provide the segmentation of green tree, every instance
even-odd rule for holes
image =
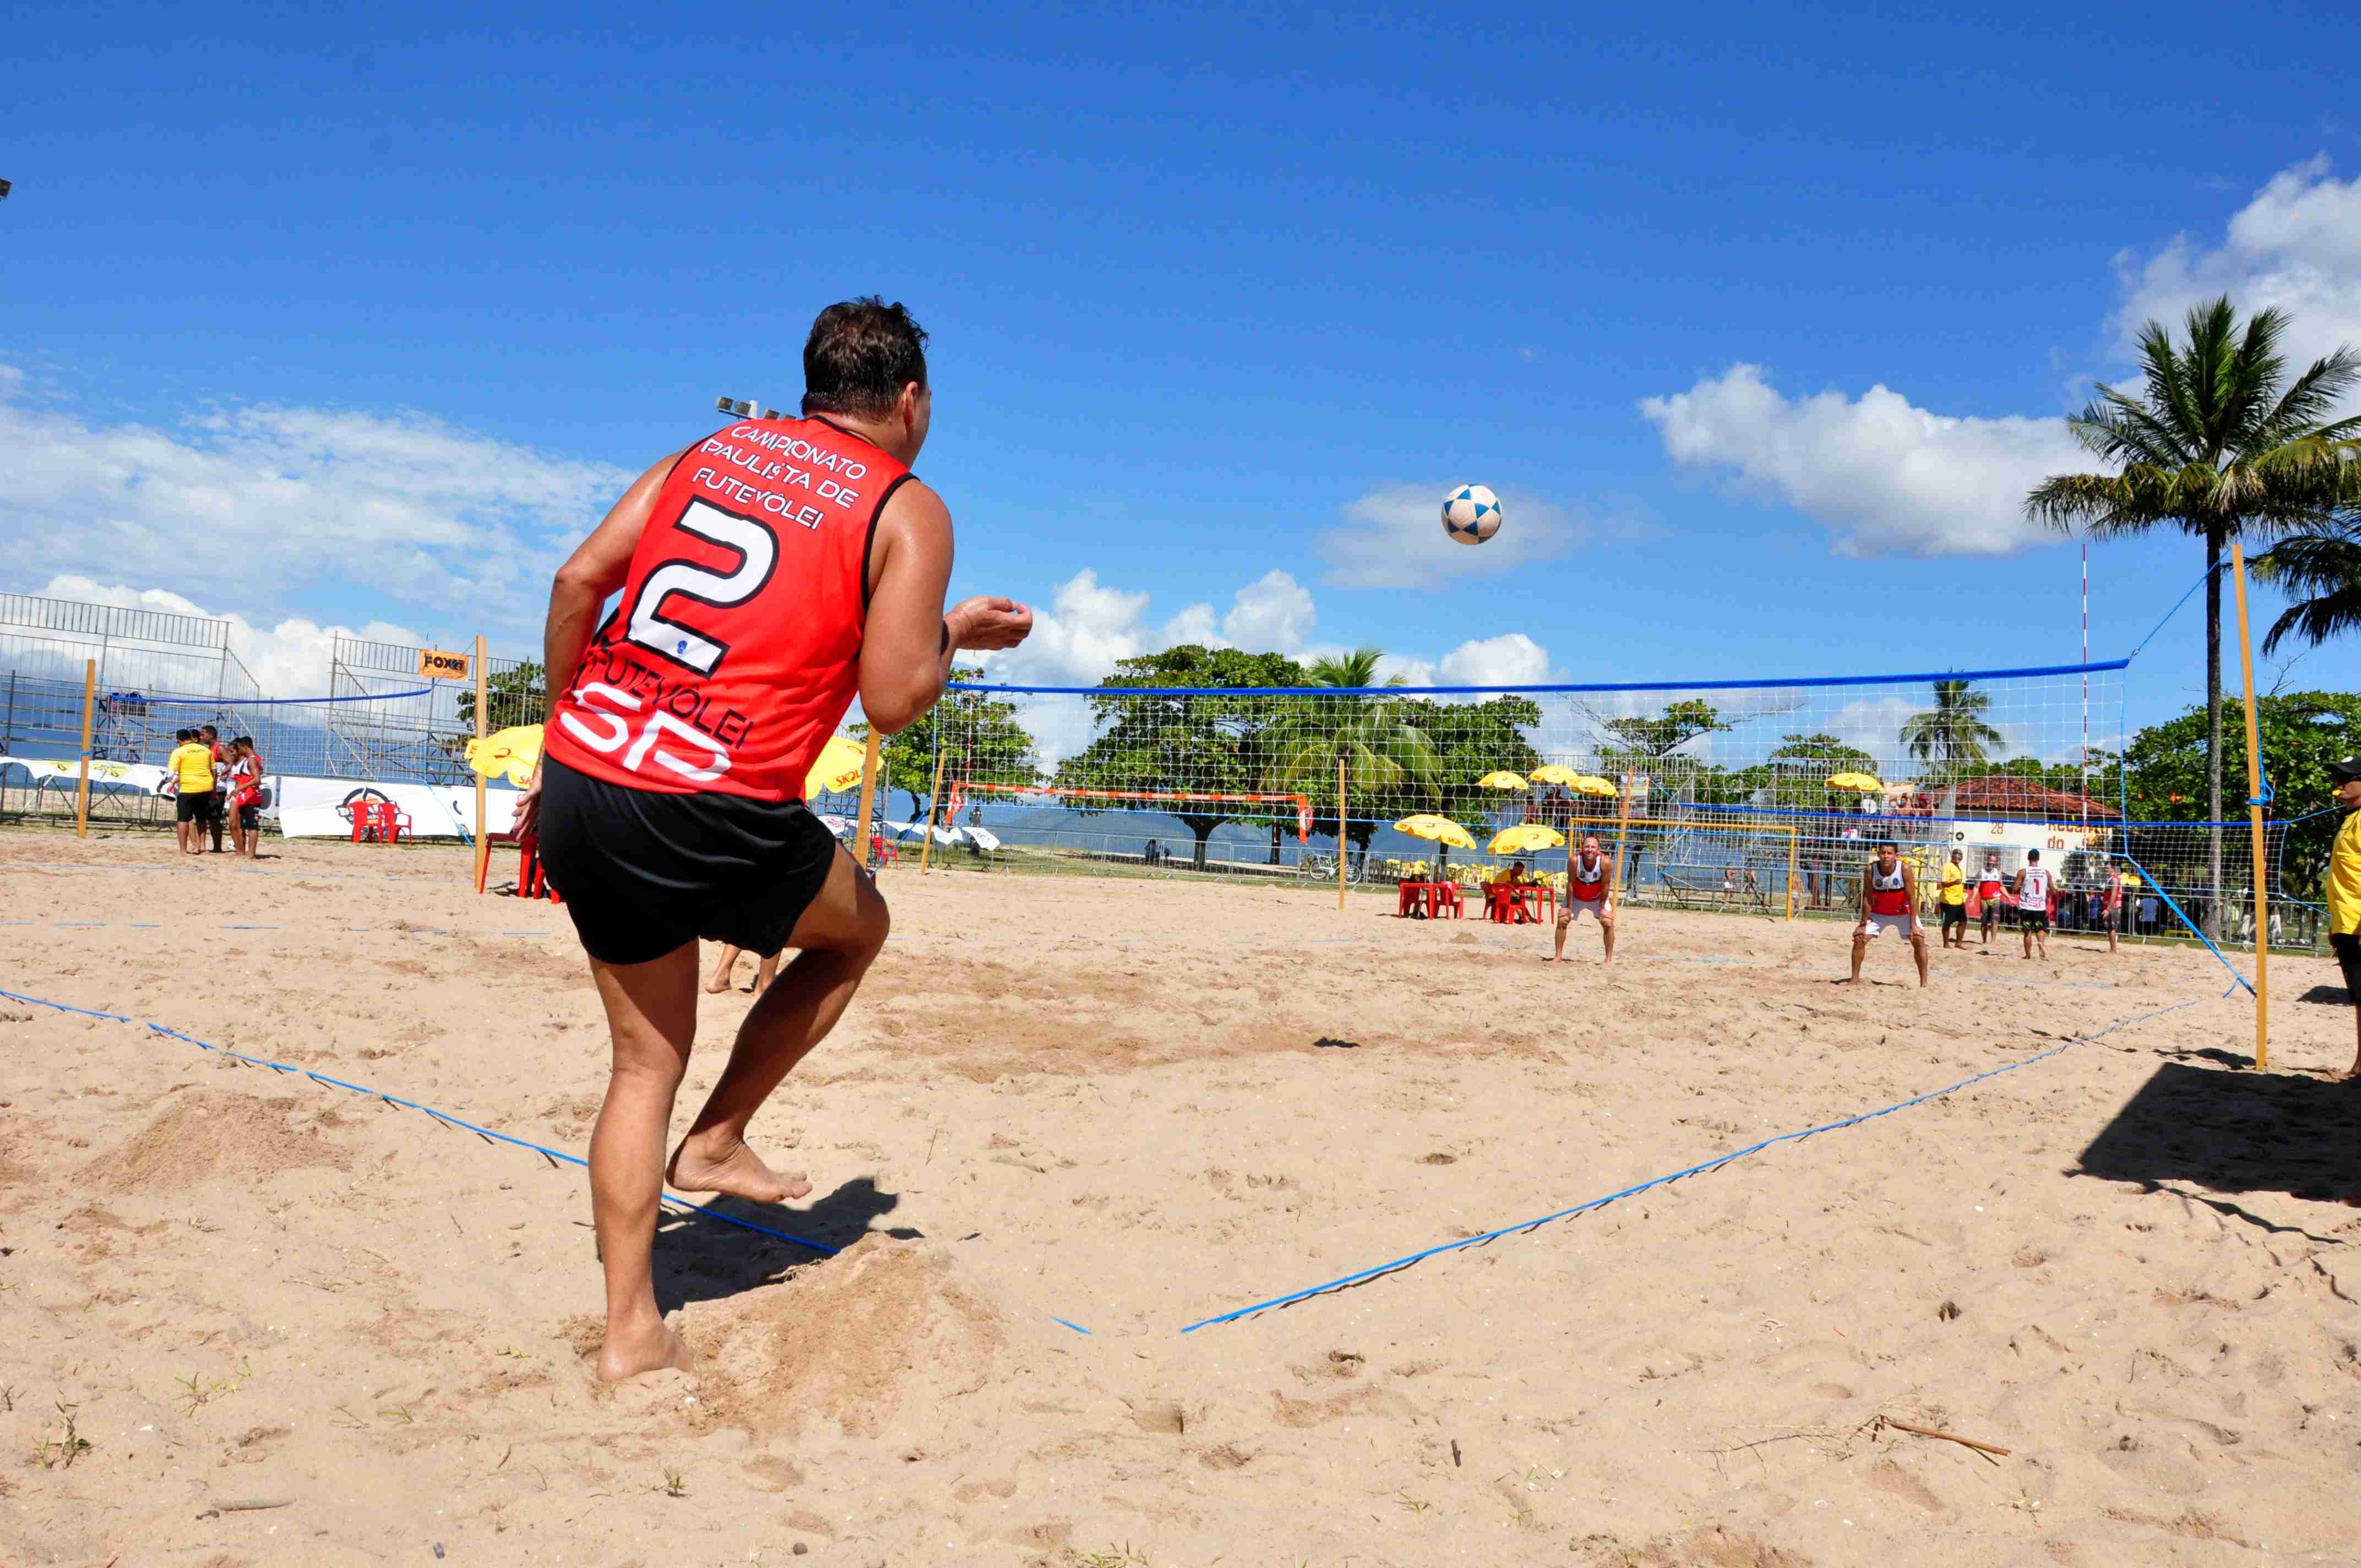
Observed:
[[[1611,738],[1601,754],[1610,762],[1618,764],[1658,760],[1675,752],[1690,741],[1708,733],[1728,730],[1732,727],[1714,707],[1701,699],[1685,699],[1669,705],[1661,714],[1651,717],[1629,717],[1600,720],[1600,728]]]
[[[2317,901],[2323,882],[2329,848],[2342,817],[2324,809],[2333,804],[2326,781],[2330,763],[2361,750],[2361,695],[2307,690],[2256,701],[2264,769],[2273,797],[2266,815],[2289,821],[2280,863],[2282,887],[2290,894]],[[2164,821],[2213,820],[2206,799],[2208,714],[2194,706],[2176,718],[2138,730],[2125,750],[2130,812],[2135,819]],[[2243,781],[2246,752],[2243,722],[2224,737],[2226,765]]]
[[[1301,665],[1283,655],[1185,644],[1119,662],[1089,701],[1097,732],[1088,747],[1060,762],[1052,784],[1061,789],[1219,795],[1260,792],[1268,770],[1262,733],[1285,715],[1288,697],[1222,695],[1225,689],[1301,686],[1307,678]],[[1242,812],[1229,803],[1196,799],[1159,807],[1189,825],[1196,839],[1193,864],[1203,870],[1211,833],[1225,820],[1268,818],[1268,813]],[[1117,809],[1160,809],[1148,803],[1098,802],[1078,796],[1074,806],[1087,814]],[[1202,688],[1178,692],[1126,692],[1137,687]]]
[[[1347,839],[1366,853],[1377,824],[1372,809],[1392,815],[1389,803],[1413,799],[1422,804],[1439,801],[1443,777],[1442,760],[1433,739],[1412,720],[1408,701],[1382,696],[1299,699],[1258,737],[1266,758],[1263,790],[1301,793],[1315,803],[1312,829]],[[1379,685],[1375,674],[1382,652],[1365,646],[1343,656],[1316,659],[1305,674],[1312,687],[1363,689]],[[1340,828],[1335,806],[1339,761],[1345,766],[1348,819]],[[1363,802],[1363,816],[1350,817],[1350,801]],[[1400,676],[1382,682],[1383,687],[1400,687]],[[1323,801],[1332,806],[1323,816],[1316,807]]]
[[[2289,323],[2279,311],[2264,310],[2241,323],[2226,296],[2189,312],[2181,345],[2160,323],[2147,323],[2139,339],[2146,393],[2137,397],[2101,384],[2098,399],[2068,422],[2074,436],[2109,472],[2050,477],[2026,497],[2026,514],[2058,528],[2111,539],[2172,526],[2203,540],[2206,558],[2206,797],[2210,820],[2221,819],[2224,760],[2220,566],[2231,540],[2330,530],[2351,483],[2340,457],[2361,433],[2361,418],[2333,419],[2337,401],[2361,378],[2361,356],[2344,346],[2290,379],[2279,346]],[[2221,908],[2221,841],[2218,828],[2211,835],[2209,925]]]
[[[508,670],[487,674],[485,734],[519,725],[544,723],[549,704],[542,665],[538,662],[523,662]],[[476,735],[475,691],[472,683],[462,683],[452,691],[454,729],[433,735],[432,743],[451,759],[464,759],[467,742]]]
[[[1543,761],[1528,737],[1542,724],[1542,708],[1532,698],[1503,695],[1474,703],[1411,698],[1400,704],[1404,719],[1426,737],[1436,759],[1440,787],[1436,796],[1419,796],[1405,793],[1376,806],[1370,815],[1397,817],[1419,810],[1433,810],[1464,822],[1478,821],[1502,803],[1499,793],[1476,787],[1475,779],[1498,769],[1528,774]]]
[[[1931,779],[1948,782],[1986,763],[1986,747],[2003,745],[2004,736],[1983,720],[1992,700],[1989,693],[1976,690],[1971,681],[1943,678],[1933,683],[1935,707],[1913,715],[1901,726],[1900,740],[1914,757],[1934,765]]]
[[[935,707],[913,724],[881,742],[880,762],[889,789],[905,794],[910,801],[909,821],[920,820],[933,780],[939,736],[946,784],[976,783],[1027,787],[1040,783],[1035,739],[1023,724],[1017,705],[993,692],[947,691]],[[955,666],[950,673],[953,683],[978,684],[986,674],[981,667]],[[869,726],[856,722],[848,733],[865,744]]]
[[[2274,622],[2262,642],[2262,652],[2268,656],[2291,636],[2308,646],[2317,646],[2330,637],[2361,629],[2361,522],[2352,522],[2331,532],[2305,532],[2283,540],[2252,563],[2254,577],[2279,589],[2295,601]],[[2356,487],[2361,488],[2361,464],[2348,465]]]

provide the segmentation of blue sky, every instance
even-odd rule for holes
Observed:
[[[1272,13],[1207,6],[1075,9],[640,12],[257,7],[18,8],[0,139],[0,588],[172,595],[247,622],[267,682],[297,694],[325,624],[533,648],[550,568],[631,473],[708,429],[721,390],[793,406],[802,335],[818,306],[859,291],[906,300],[932,332],[937,433],[919,466],[960,521],[959,591],[1004,591],[1044,606],[1050,622],[1012,674],[1079,680],[1175,634],[1307,650],[1374,642],[1444,678],[1606,680],[2009,664],[2071,658],[2079,642],[2075,554],[2015,521],[2025,483],[2072,459],[2059,422],[2097,379],[2123,378],[2125,327],[2218,290],[2296,311],[2304,352],[2361,336],[2361,150],[2339,51],[2287,44],[2338,35],[2341,7],[2259,6],[2230,30],[2214,9],[1705,7],[1618,19],[1558,7]],[[2096,552],[2092,647],[2123,652],[2196,575],[2197,546],[2179,538]],[[2197,620],[2184,613],[2132,683],[2135,722],[2202,696]],[[1445,485],[1472,478],[1508,499],[1508,529],[1477,551],[1444,542],[1433,516]],[[2297,684],[2353,686],[2361,656],[2332,647],[2296,666]]]

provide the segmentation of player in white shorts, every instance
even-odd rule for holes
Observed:
[[[1861,984],[1861,969],[1869,941],[1889,930],[1905,936],[1911,944],[1922,988],[1928,984],[1929,960],[1923,927],[1916,914],[1917,894],[1914,869],[1900,859],[1898,844],[1889,839],[1879,843],[1876,859],[1863,871],[1860,906],[1861,920],[1852,938],[1850,983]]]
[[[1602,853],[1597,835],[1586,835],[1569,863],[1566,898],[1557,918],[1553,960],[1562,959],[1568,931],[1583,913],[1590,914],[1601,927],[1605,962],[1611,962],[1615,946],[1615,912],[1612,900],[1612,862]]]

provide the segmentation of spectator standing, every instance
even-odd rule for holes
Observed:
[[[176,784],[176,839],[182,854],[203,853],[205,824],[210,820],[214,792],[211,752],[201,741],[195,729],[182,729],[176,732],[176,746],[168,758],[167,768]]]

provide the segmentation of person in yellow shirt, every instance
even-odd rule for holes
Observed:
[[[1941,869],[1938,888],[1941,941],[1942,947],[1964,949],[1967,923],[1965,906],[1966,894],[1963,850],[1955,848]]]
[[[2330,859],[2326,894],[2331,947],[2340,965],[2349,996],[2356,1005],[2356,1057],[2345,1078],[2361,1080],[2361,756],[2348,756],[2331,767],[2330,776],[2338,802],[2348,812],[2334,839]]]
[[[204,851],[204,834],[213,816],[212,806],[214,791],[213,751],[202,742],[196,730],[185,729],[177,731],[178,743],[167,760],[167,771],[176,781],[176,834],[181,853],[199,854]]]

